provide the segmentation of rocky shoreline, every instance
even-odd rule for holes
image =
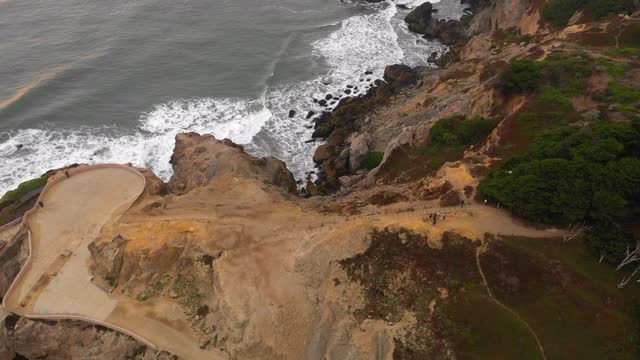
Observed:
[[[366,177],[370,169],[363,168],[363,163],[371,153],[372,140],[370,134],[366,132],[359,133],[362,127],[368,120],[367,115],[389,102],[390,98],[400,95],[404,89],[422,86],[418,81],[433,70],[421,67],[413,68],[400,64],[386,66],[383,78],[374,81],[365,94],[354,97],[349,96],[353,86],[349,85],[344,92],[347,97],[341,98],[333,110],[325,112],[315,117],[312,139],[323,139],[327,141],[316,149],[313,159],[319,169],[315,182],[309,176],[301,192],[303,196],[326,195],[354,185]],[[463,0],[462,4],[469,4],[468,13],[457,20],[438,20],[431,15],[436,11],[430,2],[426,2],[412,10],[405,18],[409,30],[430,40],[437,40],[450,47],[450,53],[443,56],[448,59],[462,48],[469,37],[468,31],[475,14],[494,4],[489,0]],[[337,101],[331,94],[320,101],[320,105],[326,105],[328,101]],[[430,63],[437,63],[443,60],[434,53],[429,59]],[[365,71],[362,76],[370,76],[370,72]],[[308,119],[316,114],[309,113]]]
[[[484,200],[479,190],[481,179],[524,143],[516,121],[524,111],[538,105],[532,92],[505,91],[507,70],[515,58],[538,63],[558,51],[582,51],[595,34],[622,33],[623,21],[638,23],[637,19],[612,18],[607,24],[582,24],[563,30],[549,29],[541,19],[541,5],[524,0],[469,1],[475,13],[455,23],[434,20],[430,3],[421,5],[407,16],[410,27],[426,36],[451,44],[450,64],[434,70],[394,64],[361,96],[354,97],[349,86],[342,94],[315,100],[322,105],[336,105],[331,112],[305,114],[308,121],[315,117],[313,141],[326,141],[317,147],[313,159],[319,169],[317,180],[307,179],[302,195],[285,163],[272,157],[256,158],[231,141],[193,133],[178,134],[171,162],[175,173],[167,184],[147,169],[138,169],[146,178],[145,192],[121,218],[107,225],[89,246],[89,267],[95,284],[140,311],[149,311],[190,333],[197,348],[241,359],[358,359],[362,358],[453,359],[482,349],[464,342],[483,337],[494,352],[493,339],[503,337],[519,347],[501,358],[516,358],[526,345],[530,354],[547,351],[564,356],[562,344],[553,343],[555,336],[541,339],[546,347],[531,342],[540,328],[549,332],[542,320],[527,328],[532,317],[524,311],[506,324],[493,320],[512,315],[505,311],[511,293],[523,299],[542,293],[526,288],[540,283],[564,295],[570,285],[589,296],[552,309],[549,313],[568,315],[566,323],[578,333],[586,320],[593,324],[594,299],[598,299],[596,322],[606,322],[603,331],[584,345],[602,341],[605,349],[637,346],[605,339],[607,329],[623,326],[627,334],[636,329],[606,312],[613,307],[622,314],[623,296],[608,290],[590,292],[594,284],[564,261],[544,257],[538,248],[525,252],[526,240],[512,249],[498,234],[514,234],[546,242],[546,247],[576,245],[558,240],[565,230],[534,228]],[[149,359],[176,358],[147,348],[127,336],[99,327],[71,321],[39,321],[8,315],[0,332],[0,357],[18,354],[30,358],[91,359],[116,358]],[[604,114],[622,124],[633,114],[604,102],[612,68],[609,57],[599,61],[569,115],[581,129],[592,130],[590,120]],[[463,143],[459,138],[443,157],[429,149],[434,123],[460,124],[470,118],[485,126],[481,138]],[[24,235],[0,256],[0,287],[5,291],[27,254]],[[588,314],[578,320],[571,318],[574,307]],[[492,292],[505,304],[496,305]],[[442,211],[450,216],[445,220],[437,215]],[[633,76],[638,77],[638,66],[634,63]],[[527,309],[516,302],[512,309]]]

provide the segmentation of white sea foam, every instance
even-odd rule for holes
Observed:
[[[31,129],[0,133],[0,193],[15,187],[19,182],[38,176],[47,170],[75,163],[128,163],[148,167],[166,180],[172,175],[169,161],[173,148],[175,135],[180,132],[191,131],[212,134],[218,138],[227,137],[246,146],[248,151],[257,155],[272,155],[284,160],[297,178],[302,179],[313,169],[312,154],[319,143],[306,143],[312,132],[312,120],[305,118],[308,110],[319,113],[324,109],[312,101],[330,94],[343,97],[347,85],[357,86],[358,90],[352,89],[352,95],[364,93],[375,79],[381,78],[386,64],[405,63],[413,66],[426,64],[426,60],[432,52],[441,52],[446,49],[439,43],[418,38],[407,31],[402,21],[403,14],[398,14],[394,3],[376,12],[348,18],[329,36],[312,44],[313,55],[330,65],[326,74],[313,80],[290,84],[278,84],[267,89],[263,99],[255,100],[210,98],[178,100],[153,106],[150,111],[140,116],[139,130],[125,133],[114,128],[82,128],[71,131]],[[287,115],[292,108],[298,113],[292,118]]]

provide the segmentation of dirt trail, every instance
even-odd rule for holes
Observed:
[[[484,248],[480,247],[476,251],[475,257],[478,270],[482,278],[485,287],[490,298],[499,306],[506,310],[510,313],[526,326],[534,338],[539,349],[541,356],[544,360],[548,360],[541,342],[539,338],[535,332],[531,327],[518,313],[511,309],[495,298],[488,283],[485,275],[482,269],[480,261],[480,256]]]

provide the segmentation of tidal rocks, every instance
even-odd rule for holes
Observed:
[[[410,67],[406,65],[398,64],[386,66],[383,78],[388,83],[393,83],[397,87],[401,87],[413,84],[418,80],[418,77],[416,71]]]
[[[432,18],[433,8],[431,3],[426,2],[415,9],[406,16],[405,20],[410,31],[424,35],[427,39],[437,39],[446,45],[453,45],[466,38],[465,32],[468,21],[446,20],[440,20]]]
[[[288,114],[289,118],[293,118],[296,114],[296,111],[294,110],[290,110]]]
[[[306,116],[306,119],[310,119],[312,117],[316,114],[314,111],[309,111]]]
[[[315,192],[325,194],[338,190],[345,182],[339,182],[340,177],[349,176],[358,171],[369,151],[372,140],[368,134],[363,134],[356,136],[350,140],[349,135],[357,131],[360,127],[366,116],[372,109],[385,103],[402,89],[417,82],[419,75],[416,70],[404,65],[396,64],[386,68],[384,74],[384,81],[378,80],[371,84],[363,96],[346,97],[340,100],[333,111],[324,113],[315,119],[315,129],[311,138],[324,138],[328,139],[326,144],[320,146],[317,150],[313,160],[322,168],[315,183]],[[357,85],[347,89],[357,90]]]
[[[405,17],[405,21],[408,25],[410,31],[424,34],[431,25],[432,21],[433,6],[430,2],[426,2],[415,8],[413,11],[412,11]]]

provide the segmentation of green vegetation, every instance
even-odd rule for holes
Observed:
[[[459,359],[513,359],[536,360],[541,358],[534,339],[523,323],[511,313],[491,300],[482,281],[475,262],[476,243],[452,233],[443,234],[442,249],[429,248],[426,237],[404,228],[392,230],[374,230],[370,235],[371,241],[368,249],[364,252],[339,262],[351,280],[360,283],[363,291],[363,306],[354,313],[358,319],[382,319],[389,323],[399,322],[408,312],[416,317],[418,326],[405,334],[403,341],[396,341],[393,357],[397,359],[440,359],[450,357],[452,351]]]
[[[609,85],[609,101],[612,103],[621,105],[615,110],[626,112],[638,112],[640,105],[640,89],[630,88],[632,87],[627,86],[618,80],[613,80]]]
[[[461,116],[455,116],[448,118],[442,119],[436,122],[431,129],[428,141],[419,148],[420,153],[427,158],[430,163],[430,167],[435,170],[439,169],[445,162],[458,160],[462,157],[466,149],[483,141],[500,122],[496,119],[489,120],[481,117],[477,117],[469,119]]]
[[[601,58],[597,61],[598,65],[603,67],[608,74],[614,77],[620,77],[624,75],[628,69],[628,65],[624,63],[618,62],[613,61],[608,59]]]
[[[545,83],[561,90],[565,95],[570,96],[581,94],[585,87],[585,81],[592,73],[593,66],[590,59],[583,55],[570,55],[563,53],[556,53],[549,56],[547,60],[543,61]]]
[[[542,358],[536,344],[535,340],[525,325],[510,312],[499,306],[486,295],[486,291],[482,285],[476,285],[473,290],[466,290],[465,296],[456,297],[448,304],[446,310],[449,315],[449,331],[453,334],[452,341],[458,358],[483,360],[488,359],[509,359],[534,360]]]
[[[531,42],[532,36],[527,34],[523,35],[518,31],[513,29],[498,29],[494,34],[494,44],[498,45],[515,44],[525,43],[527,44]]]
[[[46,174],[41,177],[29,180],[22,183],[15,189],[7,192],[0,200],[0,206],[6,203],[20,200],[21,197],[32,191],[42,187],[46,184],[48,177]]]
[[[578,11],[583,10],[590,14],[593,18],[598,19],[617,14],[624,13],[630,13],[634,11],[635,7],[633,0],[548,0],[545,4],[542,10],[542,15],[545,20],[553,25],[558,27],[565,26],[573,15]]]
[[[521,141],[528,143],[538,134],[549,129],[556,128],[567,124],[574,120],[579,116],[568,98],[559,89],[549,86],[543,86],[537,95],[515,119],[516,129]]]
[[[476,144],[485,139],[488,134],[497,126],[496,121],[478,117],[468,119],[458,116],[442,119],[434,124],[431,130],[429,138],[431,143],[443,147],[456,147],[460,146],[467,147]]]
[[[626,47],[620,48],[613,47],[604,51],[603,54],[610,57],[617,58],[629,57],[630,56],[638,55],[640,52],[637,48]]]
[[[506,90],[525,91],[529,91],[536,90],[541,85],[542,79],[542,68],[540,63],[536,61],[525,59],[519,59],[511,62],[510,66],[506,74],[506,82],[504,86]]]
[[[565,225],[578,222],[589,223],[594,229],[593,234],[610,234],[606,237],[597,236],[596,244],[599,250],[608,252],[612,261],[619,258],[621,249],[631,238],[627,231],[640,213],[640,122],[628,123],[597,123],[585,128],[566,127],[541,133],[525,151],[508,160],[481,181],[479,188],[484,195],[510,207],[515,214],[536,222]]]
[[[627,25],[620,35],[619,40],[620,46],[628,48],[633,48],[637,49],[640,48],[640,24],[636,23],[631,24]]]
[[[381,163],[384,156],[384,152],[375,151],[367,153],[367,157],[363,162],[361,166],[363,168],[368,169],[366,170],[371,170],[377,167]]]
[[[592,74],[592,65],[590,59],[585,56],[579,55],[569,55],[562,53],[557,53],[549,56],[548,60],[542,61],[536,61],[525,59],[519,59],[512,61],[507,71],[502,85],[503,89],[507,91],[528,92],[540,89],[541,85],[549,85],[559,89],[567,96],[577,95],[581,93],[584,88],[584,81]]]
[[[640,294],[637,286],[619,290],[616,285],[621,276],[611,268],[594,260],[585,244],[579,241],[564,242],[560,239],[539,239],[519,237],[506,237],[500,241],[493,241],[488,252],[482,255],[481,262],[485,274],[495,296],[506,305],[513,309],[529,323],[539,337],[549,359],[638,359],[638,319],[632,310]]]

